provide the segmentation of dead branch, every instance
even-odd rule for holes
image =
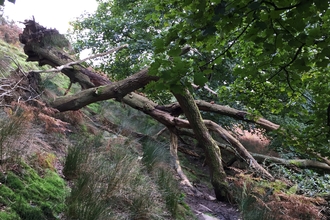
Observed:
[[[175,169],[177,173],[181,179],[182,180],[182,184],[187,186],[192,190],[195,192],[197,192],[197,191],[192,185],[186,175],[183,172],[180,163],[177,153],[178,147],[178,140],[177,136],[173,133],[171,131],[170,136],[170,152],[174,160],[174,163]]]
[[[128,44],[126,44],[112,49],[106,52],[101,53],[93,55],[90,56],[81,60],[69,62],[69,63],[62,65],[52,69],[44,70],[33,70],[30,72],[37,73],[43,73],[60,72],[64,69],[73,69],[73,67],[71,66],[82,63],[88,60],[103,56],[113,53],[117,51],[126,47],[128,47]]]
[[[207,102],[202,100],[197,100],[195,101],[199,109],[203,111],[212,112],[227,116],[248,122],[250,122],[254,123],[267,130],[268,131],[277,130],[281,127],[280,126],[270,121],[260,117],[253,115],[252,114],[245,111],[238,110],[230,107]],[[170,113],[173,115],[177,115],[182,113],[179,103],[174,103],[167,105],[163,106],[159,106],[155,107],[157,108]]]
[[[287,166],[295,166],[301,168],[316,168],[328,171],[330,171],[330,166],[325,163],[324,163],[317,161],[310,160],[304,159],[290,159],[288,160],[280,158],[269,156],[263,155],[261,154],[251,153],[255,159],[261,163],[266,162],[270,162]]]
[[[207,91],[217,97],[219,95],[217,93],[210,88],[209,89],[208,85],[205,84],[203,87],[203,89],[207,90]],[[194,89],[198,89],[201,87],[193,83],[191,83],[191,84]]]

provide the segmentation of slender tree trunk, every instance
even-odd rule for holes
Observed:
[[[184,185],[188,186],[188,187],[196,192],[196,191],[185,174],[183,173],[178,156],[177,152],[178,150],[178,139],[177,135],[171,132],[170,133],[170,152],[174,160],[174,163],[175,169],[177,173],[181,179],[181,183]]]
[[[211,182],[214,188],[215,193],[217,200],[224,201],[228,201],[230,197],[228,183],[226,179],[226,174],[222,164],[220,148],[217,145],[215,140],[211,136],[203,121],[202,117],[198,108],[192,96],[187,89],[180,94],[173,93],[178,101],[193,130],[196,137],[199,143],[203,148],[206,156],[206,160],[209,166],[210,170],[210,174]]]

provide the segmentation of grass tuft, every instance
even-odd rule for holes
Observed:
[[[148,176],[142,163],[135,151],[128,150],[133,147],[128,145],[134,142],[123,139],[114,138],[103,146],[102,142],[90,140],[86,140],[71,148],[66,159],[65,174],[73,178],[73,185],[72,190],[66,201],[68,209],[65,216],[69,219],[143,219],[164,219],[164,213],[158,211],[165,209],[159,199],[160,196],[153,185],[153,180]]]

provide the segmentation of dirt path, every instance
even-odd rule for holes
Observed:
[[[186,196],[185,201],[190,207],[192,211],[196,216],[200,220],[237,220],[242,219],[238,210],[237,206],[230,204],[221,202],[216,200],[213,190],[210,189],[205,185],[201,183],[199,184],[193,184],[200,193],[197,195],[191,191],[191,190],[184,186],[182,186],[183,190],[186,192]]]

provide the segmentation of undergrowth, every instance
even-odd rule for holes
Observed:
[[[145,141],[143,144],[143,152],[144,150],[143,159],[143,163],[147,166],[149,173],[151,173],[155,179],[164,200],[167,208],[175,219],[193,219],[193,215],[191,211],[184,201],[184,195],[180,192],[178,183],[174,176],[173,171],[169,165],[171,163],[169,151],[164,144],[154,141]]]
[[[300,220],[323,219],[327,218],[321,214],[321,207],[318,205],[326,205],[326,201],[319,197],[313,198],[302,195],[296,195],[296,186],[288,186],[285,182],[278,180],[271,182],[258,178],[253,177],[252,174],[247,174],[237,169],[234,170],[238,172],[235,177],[228,177],[232,186],[233,192],[239,206],[243,219],[250,220],[260,219],[289,220]]]
[[[33,117],[30,111],[26,111],[17,107],[15,108],[7,108],[3,114],[5,114],[0,125],[0,211],[0,219],[4,220],[27,219],[25,220],[36,219],[54,219],[58,218],[65,208],[64,200],[67,192],[64,180],[55,172],[54,165],[55,156],[51,154],[43,155],[40,153],[34,155],[30,165],[26,164],[27,159],[31,159],[25,153],[24,149],[29,147],[26,142],[28,128],[30,128]],[[36,170],[43,170],[40,173]],[[32,169],[31,164],[34,165]]]
[[[13,161],[17,157],[21,155],[20,151],[21,151],[23,147],[20,143],[21,139],[24,135],[24,131],[28,128],[29,122],[31,117],[30,117],[29,113],[19,110],[13,114],[11,111],[6,116],[6,118],[1,119],[0,124],[0,164],[2,169],[7,169],[3,166],[8,166],[10,161]],[[10,110],[8,107],[8,111]]]
[[[160,195],[154,186],[154,182],[147,174],[136,152],[130,150],[129,142],[124,139],[120,141],[115,138],[105,144],[91,139],[85,139],[70,147],[65,163],[64,174],[73,180],[73,186],[70,195],[66,201],[68,208],[66,215],[69,219],[132,219],[167,219],[168,215],[160,199]]]

